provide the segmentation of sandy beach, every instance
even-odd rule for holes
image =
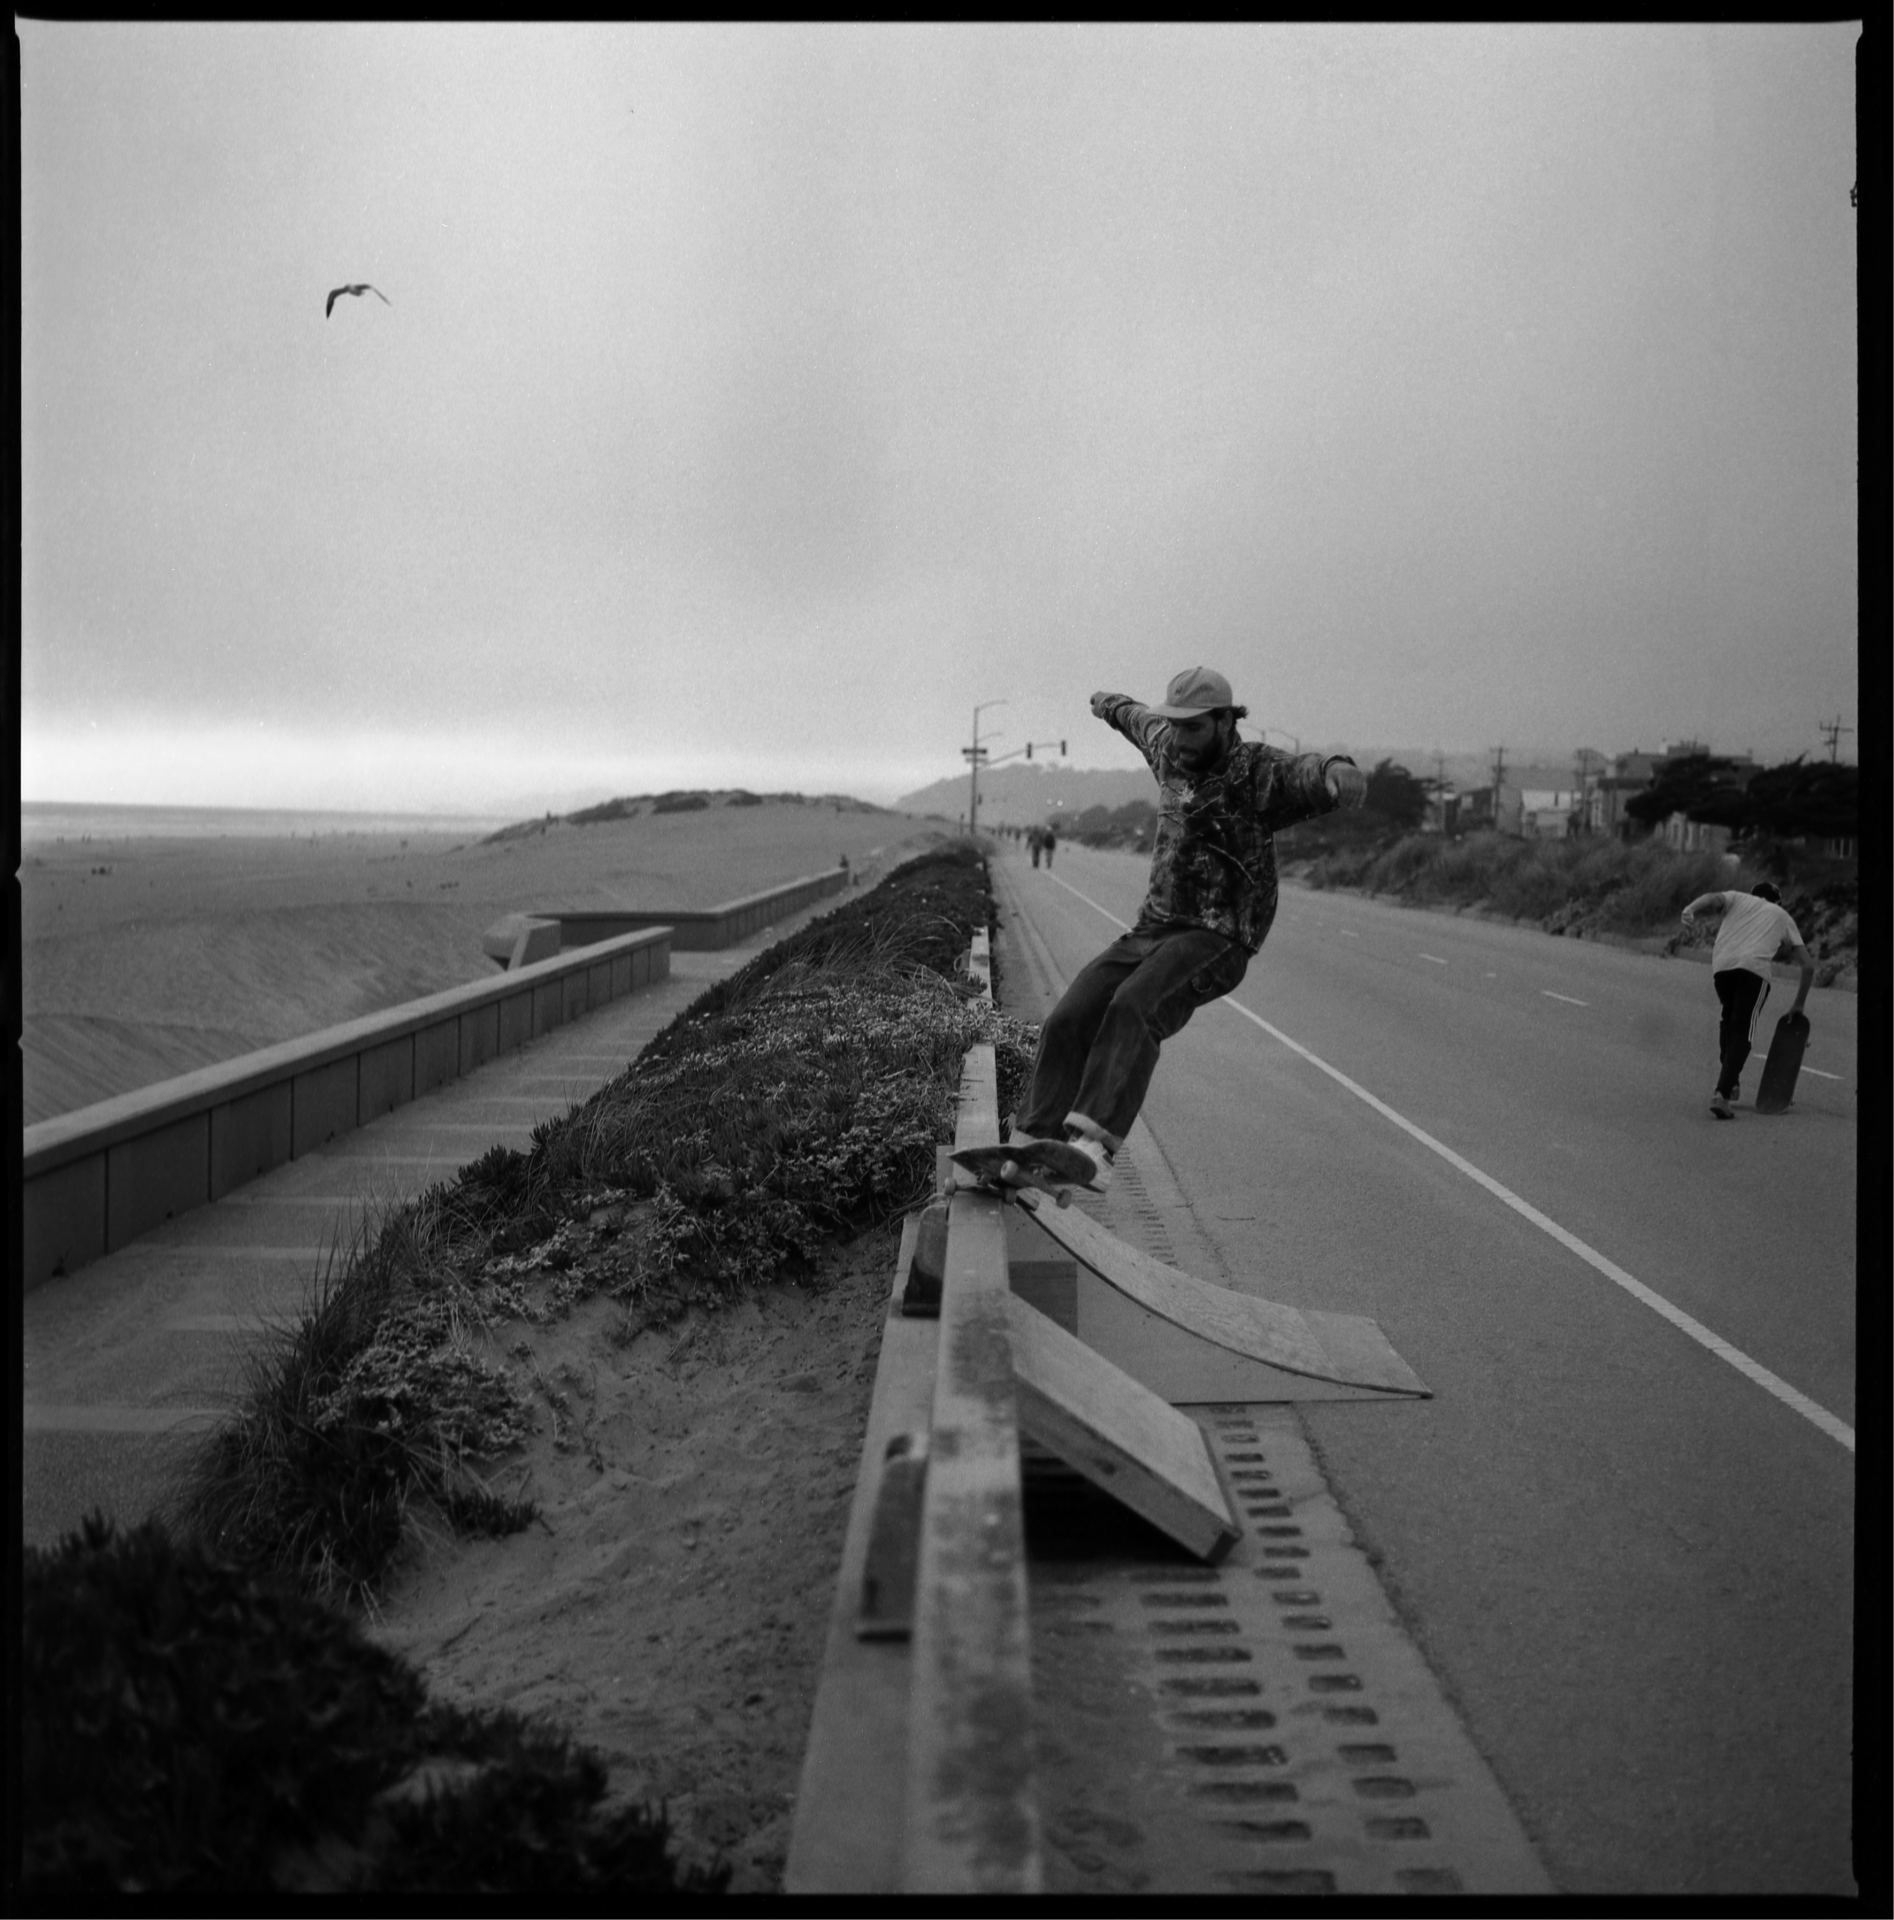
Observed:
[[[932,828],[906,815],[818,802],[770,801],[574,826],[558,820],[497,841],[444,833],[332,831],[281,836],[58,838],[25,842],[21,868],[24,1123],[29,1123],[492,973],[481,936],[504,913],[592,906],[708,907],[834,866],[842,857],[869,879],[929,840]]]

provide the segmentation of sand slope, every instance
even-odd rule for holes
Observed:
[[[202,1066],[493,973],[480,938],[505,912],[600,905],[706,907],[835,866],[843,855],[868,878],[938,836],[902,815],[775,802],[574,827],[561,823],[492,845],[444,836],[343,834],[266,839],[70,841],[27,848],[21,871],[24,1118],[27,1124]]]
[[[456,1541],[441,1535],[416,1548],[387,1591],[370,1631],[420,1665],[436,1698],[545,1715],[605,1757],[614,1799],[667,1802],[679,1852],[696,1863],[730,1862],[733,1893],[779,1893],[899,1238],[883,1230],[834,1255],[816,1288],[772,1287],[725,1310],[621,1341],[622,1309],[597,1297],[545,1326],[507,1326],[499,1337],[539,1380],[540,1432],[498,1485],[530,1487],[543,1516],[525,1532],[499,1541]]]

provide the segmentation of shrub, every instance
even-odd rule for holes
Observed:
[[[134,1893],[172,1901],[190,1895],[390,1889],[459,1892],[609,1888],[620,1892],[719,1891],[729,1875],[676,1877],[662,1815],[642,1807],[601,1815],[606,1772],[596,1756],[515,1716],[430,1707],[419,1674],[335,1611],[191,1543],[177,1544],[153,1521],[122,1537],[96,1515],[52,1550],[27,1549],[22,1580],[22,1889],[36,1910]],[[446,1791],[402,1792],[423,1764]]]

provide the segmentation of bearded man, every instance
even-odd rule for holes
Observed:
[[[1090,1162],[1092,1190],[1108,1186],[1114,1158],[1143,1103],[1164,1042],[1182,1028],[1199,1007],[1234,990],[1269,931],[1279,898],[1273,836],[1277,830],[1364,800],[1366,780],[1348,756],[1297,755],[1237,738],[1236,723],[1245,713],[1222,674],[1197,666],[1172,678],[1163,704],[1151,708],[1121,693],[1093,693],[1090,710],[1139,746],[1159,782],[1159,817],[1147,894],[1134,927],[1080,971],[1043,1025],[1029,1095],[1007,1144],[1070,1141]]]

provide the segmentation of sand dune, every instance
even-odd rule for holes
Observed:
[[[21,866],[24,1119],[27,1124],[255,1049],[492,973],[480,936],[507,911],[602,905],[705,907],[831,867],[843,856],[871,876],[933,837],[909,817],[776,802],[546,830],[492,844],[418,835],[327,834],[320,837],[89,841],[29,847]]]

